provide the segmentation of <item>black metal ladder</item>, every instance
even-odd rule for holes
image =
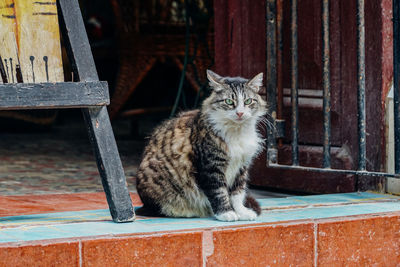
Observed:
[[[119,155],[106,106],[110,102],[107,83],[99,81],[80,10],[78,0],[57,0],[57,4],[61,33],[68,52],[68,57],[72,67],[75,81],[71,82],[43,83],[28,83],[0,84],[0,110],[72,108],[81,108],[88,130],[91,143],[95,153],[98,168],[106,195],[111,215],[114,222],[128,222],[134,220],[135,215],[128,189],[124,172]]]

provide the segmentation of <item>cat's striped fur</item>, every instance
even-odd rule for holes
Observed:
[[[247,195],[246,186],[248,178],[248,168],[254,158],[262,149],[263,141],[257,131],[257,123],[262,120],[266,112],[266,103],[258,93],[262,85],[262,72],[251,80],[235,77],[221,77],[210,71],[206,71],[212,90],[211,95],[204,101],[201,109],[182,113],[177,117],[166,121],[156,128],[145,149],[137,177],[137,190],[145,206],[136,213],[146,215],[159,215],[178,217],[201,217],[213,215],[221,221],[254,220],[260,212],[260,207],[254,199]]]

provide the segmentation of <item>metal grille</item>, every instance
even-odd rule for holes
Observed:
[[[330,71],[329,0],[321,0],[322,12],[322,31],[323,101],[323,152],[323,158],[320,168],[299,166],[299,147],[298,136],[299,132],[298,77],[298,63],[297,0],[290,0],[291,8],[291,18],[290,22],[291,38],[291,101],[292,165],[283,165],[278,163],[277,138],[282,137],[283,133],[282,127],[267,130],[268,141],[267,154],[267,166],[273,168],[349,174],[368,176],[375,176],[400,178],[400,105],[399,101],[400,63],[400,34],[399,30],[400,0],[393,0],[393,9],[394,53],[393,57],[394,61],[394,111],[395,153],[395,174],[371,171],[366,170],[366,125],[365,70],[365,31],[364,0],[357,0],[357,56],[358,94],[357,98],[358,116],[358,145],[359,149],[357,170],[331,169],[331,94]],[[267,33],[266,56],[267,96],[272,116],[282,118],[282,114],[276,112],[282,113],[281,101],[277,101],[282,93],[281,71],[282,67],[282,18],[283,0],[266,0],[266,29]],[[275,125],[281,124],[282,120],[275,120]]]

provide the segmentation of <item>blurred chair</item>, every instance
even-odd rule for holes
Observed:
[[[115,88],[109,108],[110,117],[115,118],[138,86],[158,61],[162,62],[168,58],[182,71],[183,67],[183,59],[185,55],[185,1],[161,0],[156,1],[134,0],[110,0],[114,10],[117,31],[119,60],[119,68]],[[206,79],[205,70],[212,65],[214,56],[213,31],[213,24],[209,24],[212,11],[212,3],[206,0],[201,1],[188,1],[190,9],[190,25],[191,29],[189,53],[192,62],[188,65],[185,75],[187,80],[194,89],[198,91]]]

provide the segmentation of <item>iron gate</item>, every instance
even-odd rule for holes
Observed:
[[[297,0],[290,0],[291,18],[290,22],[291,40],[291,126],[292,138],[291,142],[292,154],[292,165],[278,164],[278,148],[277,139],[284,137],[284,123],[282,115],[283,90],[277,90],[282,88],[282,74],[280,70],[282,65],[282,44],[283,0],[266,0],[266,81],[267,97],[270,107],[270,112],[275,121],[275,128],[267,129],[267,166],[273,168],[349,174],[368,176],[374,176],[400,178],[400,105],[399,101],[400,63],[400,0],[393,0],[393,35],[394,95],[394,111],[395,155],[395,174],[382,172],[368,171],[366,167],[366,108],[365,85],[365,29],[364,0],[357,0],[357,64],[358,86],[357,90],[358,126],[358,166],[357,170],[337,169],[331,168],[331,92],[330,72],[329,0],[321,0],[322,12],[322,62],[323,70],[322,74],[323,88],[323,130],[323,159],[320,167],[308,167],[299,165],[299,144],[298,140],[299,130],[298,79],[298,50],[297,27]]]

